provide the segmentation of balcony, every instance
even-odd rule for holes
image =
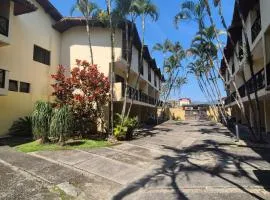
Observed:
[[[255,77],[250,78],[247,82],[240,87],[239,86],[238,90],[240,94],[241,98],[243,98],[247,96],[247,94],[252,94],[264,88],[265,88],[266,84],[265,83],[265,73],[264,69],[262,69],[253,76]],[[236,96],[236,92],[233,92],[232,94],[228,96],[225,100],[225,104],[227,105],[235,101]],[[268,66],[268,74],[270,77],[270,66]]]
[[[253,42],[254,42],[257,37],[259,34],[261,30],[261,18],[259,14],[256,19],[251,28],[252,43]]]
[[[135,95],[134,96],[133,100],[139,102],[152,105],[153,106],[162,106],[163,104],[163,102],[148,95],[139,90],[136,89],[128,85],[127,88],[127,95],[128,99],[132,99],[133,95]],[[117,101],[123,101],[123,100],[125,93],[125,84],[119,82],[114,84],[114,100]]]

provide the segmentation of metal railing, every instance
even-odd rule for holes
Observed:
[[[257,37],[259,34],[261,30],[261,18],[259,14],[256,19],[251,28],[252,43],[253,42],[254,42]]]
[[[238,89],[239,92],[241,97],[242,98],[247,96],[247,91],[249,95],[250,94],[254,94],[253,93],[262,89],[265,88],[266,84],[265,83],[265,73],[264,68],[262,69],[253,76],[255,77],[250,78],[247,82],[240,87]],[[225,104],[227,105],[235,101],[236,96],[236,92],[233,92],[232,94],[228,96],[225,100]],[[268,76],[270,76],[270,66],[266,66],[269,68],[268,71]],[[267,82],[270,84],[270,81]]]
[[[127,96],[130,100],[131,99],[138,101],[152,105],[162,106],[163,104],[163,102],[148,95],[128,85],[127,88]],[[125,95],[125,89],[126,87],[124,83],[122,83],[122,97],[126,96]],[[133,97],[134,94],[134,99]]]
[[[9,30],[9,20],[7,18],[0,16],[0,34],[7,36],[8,36]]]

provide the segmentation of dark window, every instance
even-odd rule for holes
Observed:
[[[18,81],[13,80],[9,80],[9,91],[19,92],[18,91]]]
[[[232,68],[232,74],[234,74],[235,70],[235,65],[233,63]]]
[[[5,88],[5,70],[1,70],[0,68],[0,88]]]
[[[148,79],[151,83],[151,69],[152,68],[148,67]]]
[[[118,75],[116,75],[115,78],[115,82],[117,83],[122,82],[120,83],[124,83],[124,78]]]
[[[38,46],[34,45],[34,47],[33,60],[47,65],[50,65],[50,51],[49,51]]]
[[[157,84],[156,75],[154,75],[154,85],[156,88]]]
[[[26,93],[30,93],[30,84],[29,83],[21,82],[20,83],[20,92]]]

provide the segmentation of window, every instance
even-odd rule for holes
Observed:
[[[234,74],[235,70],[235,66],[236,65],[232,64],[232,74]]]
[[[9,91],[19,92],[18,91],[18,81],[13,80],[9,80]]]
[[[157,87],[157,84],[156,75],[154,75],[154,86]]]
[[[118,75],[115,75],[115,82],[118,83],[120,82],[123,83],[125,82],[125,79],[122,77]]]
[[[30,84],[29,83],[21,82],[20,83],[20,92],[26,93],[30,93]]]
[[[1,70],[0,68],[0,88],[5,88],[5,70]]]
[[[50,51],[47,50],[40,47],[36,45],[34,45],[34,47],[33,60],[47,65],[50,65]]]
[[[151,81],[151,69],[152,68],[148,67],[148,79],[150,83]]]
[[[122,32],[122,58],[126,60],[127,60],[127,51],[128,47],[127,49],[127,43],[126,39],[127,37],[126,32],[124,29]]]

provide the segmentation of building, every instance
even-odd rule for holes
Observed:
[[[224,53],[229,63],[230,68],[233,74],[231,78],[229,74],[223,58],[222,62],[221,71],[225,80],[225,85],[228,97],[225,101],[226,107],[231,109],[231,115],[239,122],[243,124],[247,123],[247,118],[241,115],[241,113],[235,101],[236,93],[231,80],[235,80],[236,85],[239,90],[240,95],[244,104],[248,119],[249,119],[254,128],[253,113],[250,105],[255,105],[255,91],[257,91],[261,110],[261,129],[270,132],[270,106],[269,102],[270,93],[269,89],[270,81],[270,23],[270,17],[269,13],[270,5],[270,0],[250,0],[248,1],[240,0],[240,8],[244,16],[245,22],[246,32],[248,36],[248,41],[251,49],[254,65],[254,70],[255,76],[252,78],[250,67],[246,63],[246,56],[242,47],[245,42],[244,37],[242,24],[236,7],[235,8],[231,27],[230,27],[229,31],[236,46],[234,51],[230,40],[227,41],[227,45],[224,51]],[[251,102],[248,99],[248,94],[250,94]],[[236,50],[237,54],[234,53]],[[246,81],[242,78],[244,77]]]
[[[183,98],[179,99],[179,106],[181,106],[190,105],[191,103],[191,99],[187,98]]]
[[[28,116],[31,112],[34,104],[37,100],[51,100],[51,96],[52,90],[51,86],[52,81],[50,75],[55,73],[58,65],[61,64],[66,67],[70,67],[75,66],[75,59],[88,60],[90,59],[87,35],[85,29],[85,21],[81,18],[63,17],[51,3],[47,0],[1,0],[0,15],[0,135],[6,134],[12,123],[20,117]],[[153,60],[146,45],[144,48],[143,57],[143,66],[139,68],[139,59],[141,43],[137,29],[134,29],[135,38],[133,46],[132,74],[128,86],[129,90],[128,99],[133,91],[136,93],[133,108],[131,112],[132,116],[138,116],[141,121],[147,120],[149,115],[155,115],[157,106],[159,103],[159,93],[162,80],[161,72],[157,67],[155,60]],[[110,46],[110,30],[100,23],[93,21],[91,28],[92,43],[94,58],[94,62],[105,75],[110,76],[111,51]],[[127,71],[127,64],[125,60],[125,30],[123,25],[116,29],[115,43],[115,53],[117,60],[115,64],[114,105],[115,112],[120,112],[123,101],[124,82]],[[141,73],[137,88],[134,88],[136,80]]]

